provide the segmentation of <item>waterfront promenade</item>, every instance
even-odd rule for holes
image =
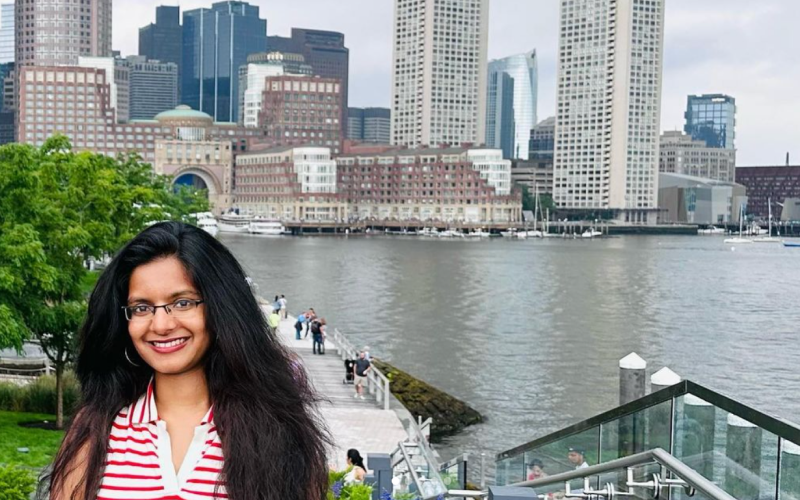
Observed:
[[[321,356],[312,354],[311,334],[304,340],[296,340],[294,326],[296,318],[291,316],[282,321],[279,328],[279,337],[300,359],[314,387],[326,401],[321,404],[319,410],[334,440],[334,448],[329,455],[329,464],[339,469],[344,468],[347,449],[356,448],[366,458],[369,453],[392,453],[397,447],[398,443],[406,439],[407,433],[396,412],[391,409],[385,410],[365,391],[365,400],[352,398],[355,390],[353,385],[342,383],[345,376],[345,367],[333,343],[326,341],[325,346],[326,354]]]

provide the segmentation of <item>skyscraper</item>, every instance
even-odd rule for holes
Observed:
[[[15,11],[14,2],[0,4],[0,64],[13,63],[15,60],[15,46],[14,42],[15,38]]]
[[[276,51],[301,54],[305,57],[305,63],[310,65],[315,76],[338,79],[341,83],[342,89],[342,114],[340,118],[343,133],[346,132],[347,105],[348,101],[349,61],[349,50],[345,45],[345,39],[344,34],[336,32],[299,28],[292,28],[291,37],[270,36],[267,40],[268,52]]]
[[[305,75],[310,76],[314,74],[311,66],[306,63],[303,54],[282,52],[266,52],[248,55],[247,64],[240,67],[239,72],[239,92],[238,96],[239,116],[239,124],[249,128],[258,127],[258,117],[261,110],[266,77],[286,75]]]
[[[530,52],[492,61],[488,64],[486,146],[503,149],[505,159],[527,159],[529,155],[529,145],[531,129],[537,124],[538,66],[536,50]],[[508,84],[500,75],[505,75],[511,79],[511,95],[507,93],[503,83]],[[507,111],[510,103],[511,113]]]
[[[708,147],[717,148],[735,149],[735,122],[736,106],[734,98],[726,95],[718,94],[689,96],[685,116],[686,122],[684,131],[694,139],[704,141]]]
[[[20,20],[15,27],[15,46],[17,67],[31,65],[42,66],[77,65],[79,56],[112,57],[112,0],[83,0],[79,3],[72,0],[50,0],[45,3],[40,0],[16,0],[15,5],[16,19]]]
[[[488,37],[488,16],[489,0],[395,0],[392,87],[392,144],[408,146],[473,143],[481,143],[485,140],[486,90],[486,72]]]
[[[80,57],[77,66],[83,68],[87,68],[104,71],[106,75],[104,81],[109,87],[109,106],[115,110],[115,118],[118,123],[124,123],[129,120],[130,100],[130,91],[129,82],[130,72],[127,67],[118,65],[116,59],[112,57]]]
[[[157,6],[156,11],[156,22],[139,29],[139,55],[143,56],[150,60],[157,60],[163,63],[171,62],[177,66],[179,76],[182,59],[182,50],[183,46],[182,29],[180,22],[180,7],[174,6]]]
[[[151,120],[161,112],[172,110],[178,105],[178,69],[176,63],[153,60],[149,60],[143,56],[133,55],[123,59],[119,57],[116,61],[117,66],[127,67],[129,74],[129,119],[134,120]]]
[[[259,7],[240,1],[215,2],[211,7],[185,11],[183,15],[183,61],[181,65],[181,101],[193,108],[207,113],[219,122],[238,122],[238,102],[239,68],[247,62],[248,55],[265,51],[267,22],[259,17]]]
[[[657,209],[660,112],[663,48],[664,0],[561,0],[556,129],[554,168],[554,200],[560,208],[611,211],[620,222],[655,222]]]
[[[387,108],[349,108],[348,111],[347,133],[346,137],[354,141],[387,144],[390,142],[391,111]]]

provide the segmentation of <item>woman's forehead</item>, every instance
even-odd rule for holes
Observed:
[[[175,257],[162,258],[137,267],[132,273],[129,285],[129,296],[148,295],[156,295],[160,296],[169,295],[186,291],[195,291],[195,287],[184,267]]]

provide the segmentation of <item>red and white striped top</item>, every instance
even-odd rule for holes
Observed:
[[[213,406],[208,412],[199,426],[195,428],[194,436],[177,475],[172,462],[170,441],[165,422],[159,419],[155,401],[153,380],[151,381],[145,394],[134,404],[120,411],[114,421],[110,437],[106,464],[97,500],[207,500],[215,498],[227,498],[224,484],[218,480],[223,464],[221,442],[213,421]]]

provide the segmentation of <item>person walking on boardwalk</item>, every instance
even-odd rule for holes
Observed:
[[[306,321],[306,313],[301,313],[297,318],[297,320],[294,326],[296,333],[296,340],[301,340],[301,334],[303,329],[303,325]]]
[[[363,461],[363,458],[356,449],[349,449],[347,453],[347,464],[350,469],[343,479],[343,483],[347,486],[357,484],[363,484],[366,473],[366,468]]]
[[[363,394],[364,386],[367,382],[368,373],[372,368],[370,361],[366,359],[366,353],[362,350],[359,354],[359,359],[356,360],[353,368],[354,372],[356,393],[353,398],[365,399]]]
[[[272,302],[272,306],[273,310],[278,311],[281,309],[281,304],[280,299],[278,295],[276,295],[273,304]]]
[[[279,312],[273,309],[269,315],[267,319],[267,323],[271,333],[275,334],[279,333],[279,329],[281,318]]]
[[[286,319],[288,316],[287,300],[285,297],[285,295],[281,295],[279,300],[278,301],[280,304],[280,314],[282,319]]]
[[[301,370],[293,369],[291,357],[276,336],[266,335],[267,321],[245,278],[244,271],[231,252],[205,231],[181,222],[164,222],[147,228],[121,249],[101,275],[89,299],[87,314],[80,331],[76,364],[82,395],[51,469],[40,483],[40,496],[55,500],[108,498],[150,500],[165,498],[200,498],[308,500],[325,498],[328,480],[325,452],[333,443],[321,425],[316,408],[318,397]]]
[[[317,316],[314,309],[313,308],[309,308],[309,312],[308,310],[305,315],[306,317],[306,327],[305,332],[304,339],[308,337],[311,325],[313,322],[317,317]]]
[[[311,325],[312,339],[313,340],[312,353],[317,354],[324,355],[325,353],[324,343],[325,339],[325,334],[326,320],[322,317],[321,319],[313,321]]]

